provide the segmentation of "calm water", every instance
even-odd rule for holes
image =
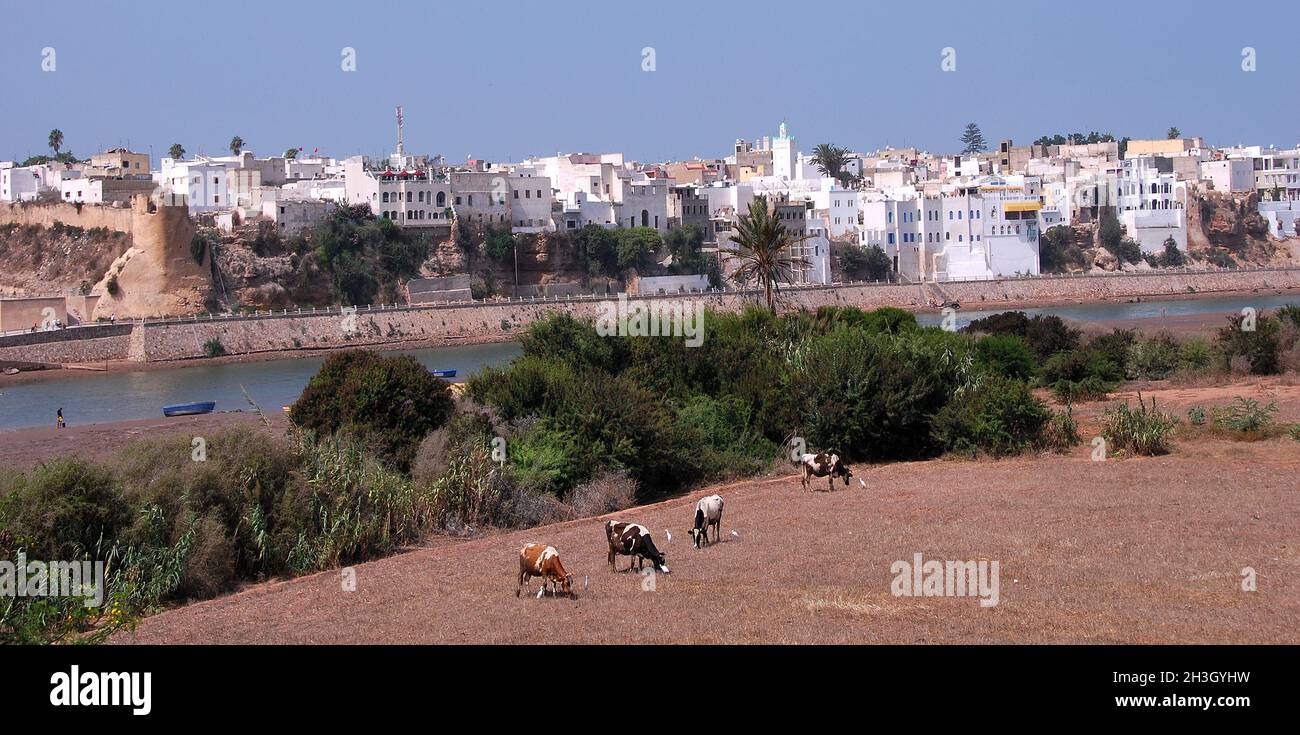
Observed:
[[[1139,303],[1100,303],[1016,309],[1032,316],[1038,314],[1055,314],[1065,318],[1080,322],[1121,320],[1219,313],[1225,316],[1236,313],[1249,306],[1261,311],[1273,310],[1287,303],[1300,303],[1300,296],[1292,295],[1266,295],[1197,299],[1146,301]],[[962,308],[957,313],[958,328],[968,325],[972,320],[1007,311],[1007,308],[993,308],[984,310]],[[936,313],[917,314],[917,321],[923,325],[940,325],[943,316]]]
[[[55,410],[61,407],[69,424],[77,424],[159,417],[162,405],[201,400],[216,401],[218,411],[249,408],[240,386],[266,411],[276,411],[294,401],[324,360],[322,356],[237,364],[214,364],[136,372],[82,375],[54,381],[0,388],[0,430],[54,423]],[[1083,322],[1218,313],[1227,316],[1249,306],[1265,311],[1300,300],[1295,296],[1260,296],[1076,305],[1023,309],[1027,314],[1049,313]],[[411,354],[431,369],[457,369],[461,380],[485,366],[504,364],[521,353],[517,342],[403,351],[396,354]],[[958,326],[964,326],[974,319],[1007,310],[997,309],[958,311]],[[938,314],[920,314],[918,322],[936,326],[943,318]]]
[[[216,401],[216,411],[250,408],[241,387],[267,412],[274,412],[296,400],[325,357],[305,357],[246,363],[214,364],[136,372],[79,375],[62,380],[0,388],[0,430],[53,423],[56,410],[61,407],[69,425],[159,417],[163,405],[193,401]],[[459,381],[485,366],[505,364],[522,352],[516,342],[398,351],[389,354],[410,354],[431,369],[457,369]]]

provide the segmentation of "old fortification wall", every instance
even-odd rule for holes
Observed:
[[[114,261],[100,281],[92,289],[92,293],[101,297],[89,319],[104,317],[138,318],[197,313],[203,309],[203,301],[212,286],[207,254],[197,263],[190,253],[190,245],[195,229],[185,207],[151,206],[148,196],[136,196],[129,207],[71,204],[59,202],[0,205],[0,224],[38,225],[49,228],[57,222],[89,229],[102,228],[131,234],[131,246]],[[115,281],[117,293],[110,295],[107,283]]]
[[[50,228],[57,222],[87,229],[104,228],[121,232],[132,233],[133,213],[130,208],[92,205],[78,205],[60,202],[30,202],[10,204],[0,203],[0,224],[35,225]]]

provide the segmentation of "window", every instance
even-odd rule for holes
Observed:
[[[469,206],[473,206],[473,195],[468,193],[467,198],[467,205]]]
[[[518,190],[514,190],[513,192],[513,196],[514,200],[519,198],[518,194],[519,194]]]

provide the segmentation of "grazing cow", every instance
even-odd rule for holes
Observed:
[[[824,452],[817,454],[802,454],[802,485],[804,489],[812,491],[810,485],[812,477],[828,477],[828,491],[833,489],[834,480],[837,476],[843,478],[843,482],[847,486],[852,475],[850,468],[840,458],[837,454]]]
[[[559,592],[572,596],[572,575],[566,572],[554,547],[531,542],[520,550],[519,586],[516,591],[517,598],[530,577],[543,577],[542,590],[546,589],[547,583],[551,585],[553,594]]]
[[[665,574],[671,573],[665,562],[665,557],[657,550],[650,533],[645,527],[634,523],[618,522],[611,520],[605,526],[609,547],[608,560],[613,570],[617,571],[615,560],[616,554],[636,557],[638,569],[642,569],[645,560],[650,560],[654,569]]]
[[[691,531],[694,548],[701,548],[701,542],[708,543],[708,530],[711,525],[714,531],[714,544],[720,539],[720,523],[722,515],[724,502],[720,495],[715,494],[699,499],[696,508],[694,522],[694,527]]]

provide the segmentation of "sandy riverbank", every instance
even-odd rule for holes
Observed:
[[[0,430],[0,467],[21,468],[62,456],[70,456],[99,460],[113,458],[127,445],[136,440],[188,435],[197,436],[213,433],[232,426],[262,427],[262,418],[250,411],[230,411],[193,416],[152,418],[79,425],[73,424],[62,430],[55,428],[51,417],[51,425],[11,430]],[[275,413],[267,412],[266,417],[272,424],[266,431],[282,432],[289,426],[283,412]]]

